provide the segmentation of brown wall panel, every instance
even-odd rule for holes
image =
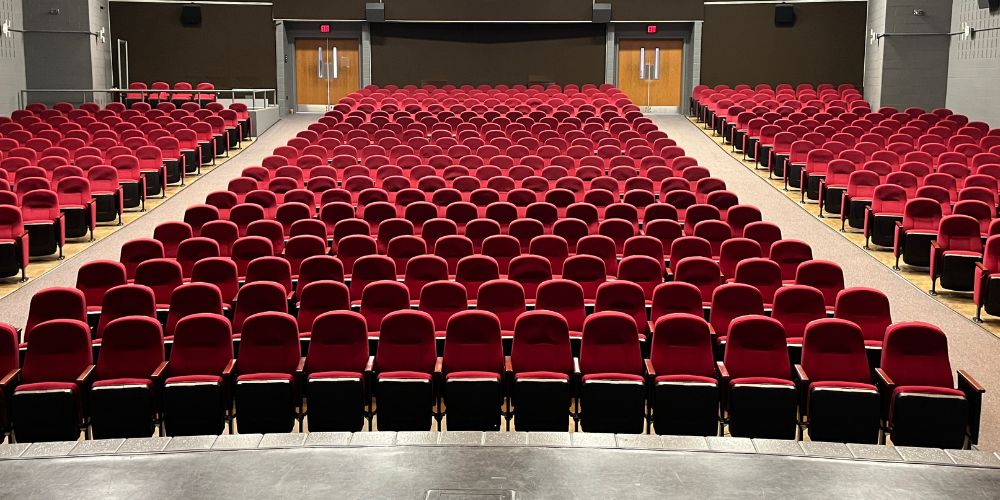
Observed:
[[[702,45],[701,83],[709,85],[745,83],[851,83],[860,85],[863,79],[867,6],[865,2],[794,3],[798,22],[791,28],[778,28],[774,26],[774,4],[718,5],[706,3]]]
[[[529,25],[481,24],[430,24],[424,23],[402,24],[386,23],[371,25],[372,75],[374,84],[414,84],[445,81],[456,84],[513,84],[544,81],[564,83],[600,83],[604,81],[605,25],[589,24],[533,24]]]
[[[270,6],[209,4],[202,4],[202,23],[200,27],[183,27],[180,22],[181,4],[171,4],[112,2],[110,6],[112,32],[111,38],[128,40],[130,80],[135,81],[165,81],[172,84],[178,81],[199,82],[211,82],[218,88],[274,88],[276,83],[274,26]]]
[[[273,14],[275,19],[326,20],[365,20],[365,0],[273,0]]]
[[[612,19],[619,22],[626,21],[687,21],[702,20],[704,16],[704,0],[604,0],[612,4]]]
[[[592,17],[592,0],[477,0],[471,2],[467,0],[385,0],[385,14],[387,20],[484,21],[590,21]]]

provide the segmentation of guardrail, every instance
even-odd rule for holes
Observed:
[[[220,103],[244,102],[251,109],[262,109],[278,106],[277,90],[272,88],[241,88],[204,90],[194,89],[127,89],[112,88],[108,89],[23,89],[18,92],[18,105],[21,110],[28,104],[34,102],[70,102],[78,105],[84,102],[95,102],[103,106],[110,102],[124,102],[126,94],[178,93],[194,95],[201,94],[213,94]],[[56,100],[46,96],[59,96]]]

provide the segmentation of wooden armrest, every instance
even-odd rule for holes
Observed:
[[[578,357],[574,357],[573,360],[574,364],[573,371],[574,375],[578,376],[579,377],[582,373],[580,368],[579,359]]]
[[[804,387],[808,387],[810,383],[809,378],[801,364],[795,364],[793,367],[795,376],[797,381],[801,383]]]
[[[930,242],[932,256],[936,251],[940,250],[940,247],[936,240],[934,240]]]
[[[509,373],[513,373],[512,365],[510,356],[505,356],[504,359],[504,366],[505,372]]]
[[[91,364],[86,367],[77,378],[75,382],[79,385],[88,385],[91,381],[95,369],[95,365]]]
[[[987,270],[982,262],[976,262],[975,265],[976,269],[984,272],[986,274]],[[962,372],[962,370],[959,370],[960,375]]]
[[[304,357],[300,357],[298,364],[295,370],[296,374],[296,375],[300,377],[304,375],[306,358]]]
[[[656,376],[655,369],[650,359],[644,359],[645,369],[648,378],[655,379]]]
[[[15,384],[19,381],[20,377],[21,370],[18,368],[16,368],[7,373],[0,381],[0,391],[8,391],[11,386]]]
[[[958,383],[959,389],[967,393],[972,392],[980,394],[984,394],[986,389],[965,370],[957,370],[958,378]]]
[[[236,367],[236,359],[231,359],[227,364],[224,369],[222,374],[224,378],[230,378],[235,371]]]
[[[717,371],[719,375],[720,381],[724,383],[724,385],[728,385],[729,380],[730,376],[723,362],[719,361],[717,364]]]
[[[375,357],[376,356],[369,356],[365,369],[365,370],[368,374],[373,372],[373,368]]]
[[[434,369],[434,373],[438,375],[442,374],[443,368],[443,358],[441,357],[437,357],[436,360]]]
[[[168,370],[169,361],[163,361],[154,371],[151,376],[152,380],[157,383],[162,379],[164,374]]]
[[[895,384],[892,380],[888,375],[882,368],[876,368],[875,372],[876,376],[876,383],[881,387],[890,392],[895,389]]]

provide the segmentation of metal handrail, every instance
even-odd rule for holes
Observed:
[[[95,101],[98,94],[108,95],[112,98],[103,103],[114,101],[116,96],[123,99],[125,94],[149,94],[165,92],[170,93],[210,94],[225,98],[227,94],[232,101],[237,101],[237,94],[244,98],[249,95],[251,103],[247,108],[255,110],[278,107],[277,90],[273,88],[241,88],[219,89],[179,89],[175,88],[161,89],[139,89],[117,88],[93,89],[76,88],[74,89],[21,89],[18,94],[18,106],[22,109],[29,103],[28,96],[33,93],[60,94],[80,94],[82,98],[81,102]]]

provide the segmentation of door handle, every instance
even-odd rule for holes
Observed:
[[[640,50],[639,59],[640,57],[639,74],[639,80],[646,80],[646,63],[645,50],[646,50],[643,46]]]
[[[318,51],[318,76],[319,80],[324,78],[323,73],[324,59],[323,61],[323,48],[319,46]]]
[[[338,48],[333,46],[332,51],[332,70],[331,74],[333,79],[339,79],[339,69]]]
[[[653,72],[652,79],[659,80],[660,76],[660,48],[656,47],[654,53],[654,59]]]

